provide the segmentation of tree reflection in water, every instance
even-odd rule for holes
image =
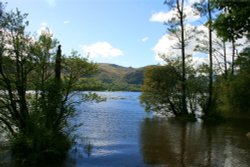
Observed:
[[[141,150],[145,164],[152,165],[156,165],[176,167],[198,167],[202,166],[206,167],[229,166],[234,166],[247,167],[250,163],[250,141],[245,136],[245,129],[234,125],[226,124],[215,126],[202,124],[198,122],[194,123],[181,122],[174,120],[167,120],[156,118],[146,118],[141,125]]]

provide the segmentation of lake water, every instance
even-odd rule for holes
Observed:
[[[155,116],[151,113],[146,113],[139,102],[140,93],[130,92],[99,92],[98,94],[107,97],[107,101],[99,103],[86,103],[77,106],[78,114],[72,121],[84,124],[76,130],[77,137],[75,146],[69,151],[68,158],[64,166],[71,167],[169,167],[250,167],[250,139],[246,138],[246,133],[250,131],[250,122],[244,121],[231,121],[217,125],[205,125],[200,121],[192,123],[185,123],[174,120],[162,118]]]
[[[201,122],[188,123],[180,122],[175,120],[160,118],[145,112],[139,101],[140,93],[130,92],[103,92],[98,94],[107,97],[107,101],[96,104],[94,103],[80,105],[78,108],[81,113],[77,116],[76,121],[84,125],[77,130],[78,137],[76,146],[69,153],[70,157],[69,164],[78,167],[82,166],[91,167],[149,167],[153,166],[160,167],[199,167],[203,166],[212,167],[250,167],[250,140],[246,137],[246,133],[250,130],[250,122],[245,121],[235,122],[230,122],[218,125],[205,125]]]

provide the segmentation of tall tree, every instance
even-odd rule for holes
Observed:
[[[70,147],[72,141],[69,136],[70,132],[65,129],[71,127],[68,118],[74,115],[74,106],[69,101],[75,84],[80,78],[95,72],[97,67],[86,59],[80,57],[78,54],[74,53],[71,56],[63,57],[60,45],[55,55],[51,50],[55,50],[58,43],[49,32],[43,32],[38,39],[32,37],[24,30],[28,24],[26,20],[26,14],[22,14],[19,10],[8,12],[3,12],[0,22],[0,89],[2,90],[0,94],[0,123],[4,128],[9,137],[10,142],[13,155],[16,155],[16,159],[33,163],[35,161],[50,159],[61,160]],[[30,94],[28,90],[34,90]]]
[[[176,36],[177,36],[178,39],[180,43],[181,54],[182,60],[182,75],[181,80],[182,80],[181,84],[182,102],[181,107],[182,105],[182,112],[185,116],[186,115],[188,114],[187,103],[187,99],[186,76],[186,64],[185,60],[186,56],[185,49],[186,45],[185,30],[185,24],[184,26],[185,17],[184,10],[185,0],[165,0],[165,2],[164,3],[169,6],[169,8],[176,11],[176,17],[174,16],[170,21],[166,22],[166,24],[168,27],[168,31]],[[180,34],[177,33],[180,32]]]
[[[250,3],[247,1],[237,1],[213,0],[214,3],[218,9],[222,10],[221,14],[218,16],[215,22],[214,26],[219,36],[220,36],[224,39],[231,42],[232,44],[232,56],[231,73],[233,76],[235,68],[236,47],[235,43],[237,39],[241,38],[245,35],[249,35],[250,29],[250,12],[249,14],[250,7]]]
[[[212,20],[213,22],[212,13],[211,0],[200,0],[200,2],[197,2],[193,5],[195,9],[199,12],[201,16],[205,16],[207,17],[207,21],[206,23],[208,30],[208,43],[209,63],[209,77],[208,94],[208,98],[207,103],[204,109],[205,116],[206,115],[211,111],[213,95],[213,47],[212,43],[213,39],[212,34]]]
[[[2,88],[3,90],[7,90],[6,94],[2,98],[2,103],[8,105],[10,108],[10,112],[12,117],[16,118],[14,122],[15,122],[20,131],[24,131],[27,127],[26,123],[29,118],[29,113],[26,98],[27,76],[31,71],[33,67],[31,63],[32,59],[32,55],[28,52],[30,45],[30,39],[26,36],[24,31],[25,27],[29,22],[24,22],[27,15],[26,14],[22,15],[18,9],[16,12],[4,13],[1,19],[1,40],[0,69]],[[9,99],[9,102],[4,100]],[[11,125],[13,122],[9,122]],[[14,131],[13,129],[10,131]]]
[[[233,103],[230,103],[230,108],[232,108],[232,111],[235,112],[241,112],[243,113],[250,112],[250,102],[249,104],[250,92],[249,88],[250,82],[250,75],[249,77],[250,69],[250,47],[246,47],[240,54],[237,60],[236,59],[236,64],[239,68],[238,69],[237,75],[232,79],[231,84],[231,94],[230,101]]]
[[[146,110],[158,112],[164,115],[172,115],[178,117],[183,115],[182,104],[181,83],[182,85],[182,61],[180,57],[173,61],[169,60],[165,66],[152,66],[147,68],[144,74],[144,83],[142,87],[143,92],[140,98],[142,103],[145,107]],[[197,73],[193,66],[191,57],[187,55],[186,60],[186,69],[188,77],[186,81],[187,87],[187,103],[189,110],[191,113],[190,117],[185,117],[193,120],[195,113],[199,110],[200,106],[203,106],[204,100],[206,96],[206,92],[204,92],[204,88],[206,88],[207,78]]]
[[[226,45],[226,41],[225,40],[221,41],[223,42],[223,53],[224,67],[224,77],[226,81],[228,77],[228,73],[227,60],[227,56]]]
[[[0,3],[0,19],[2,17],[3,13],[3,5],[1,1]]]

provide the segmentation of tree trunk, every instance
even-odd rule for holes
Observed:
[[[60,82],[61,78],[61,45],[59,45],[58,48],[56,56],[55,69],[55,80],[59,82]]]
[[[56,56],[55,69],[55,85],[57,86],[57,90],[55,94],[57,96],[56,103],[56,107],[55,109],[58,113],[56,118],[55,119],[54,126],[55,128],[58,127],[63,116],[64,110],[62,104],[61,87],[61,56],[62,58],[61,51],[61,45],[59,45],[58,48]]]
[[[185,55],[185,43],[184,26],[184,15],[183,10],[184,4],[184,0],[181,0],[181,7],[179,1],[180,0],[177,0],[177,8],[180,18],[181,34],[181,45],[182,61],[182,84],[181,82],[182,90],[182,113],[185,115],[189,114],[188,113],[186,98],[186,72]]]
[[[224,61],[224,72],[225,78],[224,76],[225,80],[227,80],[228,74],[227,67],[227,63],[226,50],[226,44],[224,39],[223,42],[223,47]]]
[[[231,75],[234,75],[234,70],[235,66],[234,68],[235,64],[235,41],[233,37],[232,42],[232,64],[231,69],[232,67],[231,71]]]
[[[208,0],[207,11],[208,9],[208,29],[209,35],[208,33],[209,43],[209,77],[208,94],[208,98],[207,105],[205,110],[205,114],[208,114],[210,112],[212,104],[213,92],[213,65],[212,44],[212,20],[210,4],[210,0]]]

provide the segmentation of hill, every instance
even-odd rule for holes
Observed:
[[[124,82],[123,80],[124,76],[125,76],[130,73],[134,71],[136,69],[132,68],[128,68],[113,64],[100,63],[99,65],[98,63],[99,68],[99,72],[98,73],[94,78],[96,78],[105,83],[120,82]]]
[[[141,89],[141,85],[143,84],[144,72],[144,71],[146,67],[139,68],[125,67],[114,64],[103,63],[99,63],[98,66],[98,73],[86,79],[87,78],[82,78],[79,82],[77,86],[78,91],[79,90],[98,90],[102,91],[106,90],[111,91],[140,91]]]
[[[125,91],[140,91],[141,87],[142,83],[143,85],[144,69],[146,67],[140,68],[125,67],[113,64],[101,63],[97,65],[99,65],[99,73],[92,77],[94,78],[102,83],[105,90],[116,91],[120,91],[118,90]]]

